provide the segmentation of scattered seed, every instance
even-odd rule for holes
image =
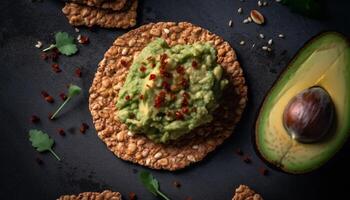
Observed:
[[[249,156],[244,156],[243,159],[244,162],[248,164],[251,163],[251,158],[250,160]]]
[[[268,45],[272,45],[273,44],[273,40],[271,39],[268,40]]]
[[[266,50],[265,51],[269,48],[266,46],[262,46],[262,50]]]
[[[80,78],[82,76],[82,72],[80,67],[77,67],[75,70],[75,75]]]
[[[253,10],[250,12],[250,16],[253,21],[257,24],[261,25],[264,24],[265,20],[264,21],[264,17],[259,11],[255,10]]]
[[[261,7],[262,6],[262,2],[259,0],[258,2],[258,6]]]
[[[239,15],[240,14],[243,12],[243,11],[241,7],[240,8],[239,7],[237,11]]]
[[[255,46],[255,43],[252,44],[252,50]]]
[[[283,34],[279,34],[278,37],[280,38],[284,38],[284,35]]]
[[[272,50],[269,46],[267,49],[268,52],[271,52]]]
[[[232,27],[232,22],[233,24],[232,20],[229,20],[229,24],[228,22],[229,27]]]
[[[179,188],[181,187],[181,183],[178,181],[174,181],[173,183],[174,187]]]
[[[36,115],[32,115],[30,119],[32,123],[36,124],[37,123],[40,121],[40,118],[37,116]]]
[[[249,23],[248,19],[245,19],[241,22],[245,24]]]
[[[250,17],[249,17],[246,19],[250,22],[252,22],[252,18]]]
[[[75,32],[79,33],[81,31],[77,28],[73,29],[75,30]]]
[[[246,42],[242,40],[241,42],[240,40],[240,45],[244,45],[245,43]]]
[[[80,132],[84,134],[89,127],[86,123],[82,123],[79,130],[80,130]]]
[[[88,36],[84,36],[79,34],[77,38],[77,41],[81,44],[88,44],[89,43],[89,39]]]
[[[43,165],[44,163],[42,159],[38,157],[35,158],[37,159],[35,159],[37,164],[39,165]]]
[[[235,152],[236,152],[237,155],[242,156],[243,155],[243,151],[239,148],[237,148]]]
[[[40,49],[40,47],[41,49],[43,45],[41,41],[37,41],[37,44],[36,42],[35,47]]]
[[[259,37],[262,39],[264,39],[264,35],[261,33],[260,32]]]
[[[269,172],[265,167],[260,167],[259,169],[259,173],[264,176],[267,176]]]
[[[57,129],[57,130],[59,134],[59,135],[64,136],[66,135],[64,129],[62,128],[61,128]]]
[[[263,6],[267,6],[268,4],[268,2],[264,1],[263,4]]]
[[[137,198],[136,194],[134,192],[130,192],[129,195],[129,200],[136,200]]]

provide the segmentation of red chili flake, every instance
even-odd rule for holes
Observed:
[[[53,103],[54,102],[54,98],[51,96],[46,96],[44,99],[49,103]]]
[[[185,70],[183,66],[178,66],[176,69],[177,73],[182,74],[184,74]]]
[[[185,114],[189,113],[189,108],[187,107],[185,107],[181,109],[183,111],[181,112]]]
[[[175,101],[177,96],[175,95],[177,94],[171,93],[170,94],[170,99],[173,101]]]
[[[141,66],[140,69],[140,71],[144,73],[147,69],[146,68],[145,66]]]
[[[128,66],[128,62],[124,60],[122,60],[120,61],[121,65],[124,65],[122,66],[127,67]]]
[[[170,84],[168,82],[164,81],[162,82],[162,86],[165,90],[170,91]]]
[[[178,111],[176,111],[175,114],[176,119],[179,120],[183,120],[184,118],[184,117],[182,113]]]
[[[249,156],[244,156],[243,159],[244,162],[248,164],[251,163],[251,160]]]
[[[189,86],[188,81],[184,78],[182,78],[181,81],[181,85],[185,88],[187,88]]]
[[[129,200],[136,200],[137,198],[136,194],[134,192],[130,192],[129,195]]]
[[[186,99],[190,98],[190,95],[186,92],[185,92],[181,95]]]
[[[44,98],[50,95],[45,91],[43,91],[45,90],[41,91],[41,94]]]
[[[164,53],[165,54],[160,55],[160,60],[161,64],[167,63],[165,61],[168,57],[168,55]]]
[[[43,60],[47,60],[49,57],[47,53],[43,52],[40,54],[40,58]]]
[[[127,101],[131,99],[131,98],[128,94],[126,97],[125,95],[125,100],[127,100]]]
[[[154,74],[150,74],[150,76],[149,80],[155,80],[156,79],[156,75]]]
[[[156,66],[156,63],[152,63],[151,66],[153,68],[157,67]]]
[[[37,156],[35,160],[38,165],[43,165],[44,163],[42,159],[38,157]]]
[[[82,75],[82,73],[81,68],[77,67],[75,70],[75,75],[80,78]]]
[[[139,97],[142,101],[144,99],[144,95],[140,95]]]
[[[165,94],[167,94],[163,91],[161,91],[155,98],[154,107],[159,108],[161,107],[165,100]]]
[[[88,44],[89,42],[89,37],[87,36],[79,35],[78,38],[78,42],[81,44]]]
[[[180,188],[181,187],[181,183],[178,181],[174,181],[173,184],[176,188]]]
[[[189,105],[188,100],[184,98],[182,101],[181,106],[183,107],[187,107]]]
[[[62,93],[59,94],[59,95],[63,102],[64,101],[68,98],[67,97],[66,94],[62,92]]]
[[[264,176],[267,176],[269,172],[265,167],[260,167],[259,169],[259,173]]]
[[[239,148],[237,148],[235,152],[236,152],[237,155],[242,156],[243,156],[243,151]]]
[[[61,128],[57,129],[57,130],[59,134],[59,135],[64,136],[65,136],[65,132],[63,128]]]
[[[198,64],[194,59],[192,62],[192,66],[194,69],[198,69]]]
[[[52,69],[55,73],[60,73],[62,71],[57,63],[55,63],[51,65]]]
[[[80,130],[80,132],[84,134],[89,127],[86,123],[82,123],[79,130]]]
[[[37,116],[35,115],[32,115],[30,119],[33,124],[34,122],[34,124],[39,122],[40,120],[41,119]]]

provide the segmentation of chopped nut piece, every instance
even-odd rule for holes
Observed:
[[[250,13],[250,16],[251,18],[255,23],[260,25],[264,23],[265,21],[263,16],[260,12],[256,10],[252,10]]]
[[[42,48],[43,45],[41,41],[37,41],[36,45],[34,46],[37,48]]]

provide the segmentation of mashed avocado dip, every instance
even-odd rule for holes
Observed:
[[[212,113],[218,106],[218,101],[223,89],[228,84],[228,80],[222,78],[223,71],[222,68],[216,61],[216,50],[210,43],[197,43],[190,45],[177,45],[170,48],[163,39],[158,38],[147,45],[134,60],[131,67],[125,82],[119,93],[117,104],[118,114],[120,121],[128,125],[130,131],[137,134],[144,134],[153,141],[165,143],[171,140],[175,140],[199,126],[209,122],[213,119]]]

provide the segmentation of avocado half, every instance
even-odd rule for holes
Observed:
[[[255,139],[256,147],[263,159],[276,166],[282,170],[289,173],[298,174],[309,172],[321,166],[325,163],[342,147],[350,133],[350,47],[345,37],[338,33],[332,32],[326,32],[317,36],[306,44],[296,55],[268,93],[263,102],[257,118],[255,130]],[[329,134],[324,140],[314,143],[301,143],[293,139],[287,132],[283,124],[282,115],[289,101],[301,91],[316,86],[325,89],[330,96],[334,104],[335,112],[335,120]]]

